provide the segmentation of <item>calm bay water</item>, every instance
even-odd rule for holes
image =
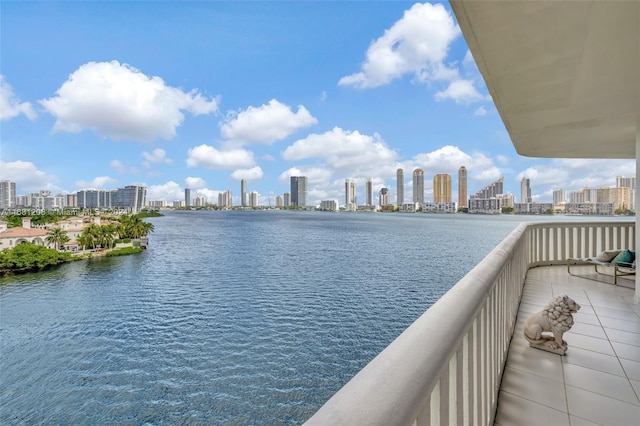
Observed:
[[[48,272],[0,278],[0,424],[300,424],[498,244],[523,218],[450,215],[293,212],[170,212],[164,217],[147,219],[156,226],[147,251],[138,255],[74,262]]]

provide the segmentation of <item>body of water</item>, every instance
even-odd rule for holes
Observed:
[[[249,211],[183,211],[148,220],[156,226],[147,251],[138,255],[73,262],[50,271],[0,278],[0,422],[4,424],[300,424],[498,244],[523,218],[500,216]]]

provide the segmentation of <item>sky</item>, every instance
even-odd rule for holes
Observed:
[[[185,187],[216,204],[218,192],[232,190],[235,206],[240,204],[240,179],[247,179],[248,191],[258,191],[261,205],[275,205],[275,197],[290,191],[290,176],[308,176],[308,202],[335,199],[344,205],[345,178],[356,179],[359,202],[364,200],[365,180],[372,178],[375,196],[382,187],[390,188],[392,202],[396,200],[396,169],[405,169],[405,200],[411,200],[413,169],[424,169],[426,201],[433,201],[433,175],[446,172],[452,176],[453,201],[457,201],[457,170],[464,165],[468,172],[468,195],[504,176],[504,189],[519,201],[521,178],[529,177],[534,201],[551,202],[553,189],[575,190],[615,185],[615,176],[635,176],[635,160],[539,159],[517,155],[448,3],[340,1],[310,2],[153,2],[0,2],[0,179],[15,181],[18,196],[46,189],[57,195],[85,189],[114,189],[128,185],[146,185],[148,200],[183,200]]]

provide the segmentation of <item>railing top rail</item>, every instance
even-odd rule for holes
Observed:
[[[327,425],[332,424],[367,425],[409,424],[419,415],[418,410],[425,405],[424,399],[436,385],[438,379],[486,300],[494,284],[527,228],[528,224],[520,224],[474,268],[342,388],[308,421],[307,425]]]

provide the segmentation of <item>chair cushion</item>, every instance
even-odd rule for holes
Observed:
[[[627,265],[625,266],[629,266],[629,264],[633,263],[635,259],[635,252],[633,251],[627,250],[623,250],[611,260],[611,263],[614,264],[618,265],[622,263]],[[626,265],[621,265],[624,266]]]
[[[622,250],[607,250],[597,255],[596,260],[603,262],[609,262],[613,260]]]

